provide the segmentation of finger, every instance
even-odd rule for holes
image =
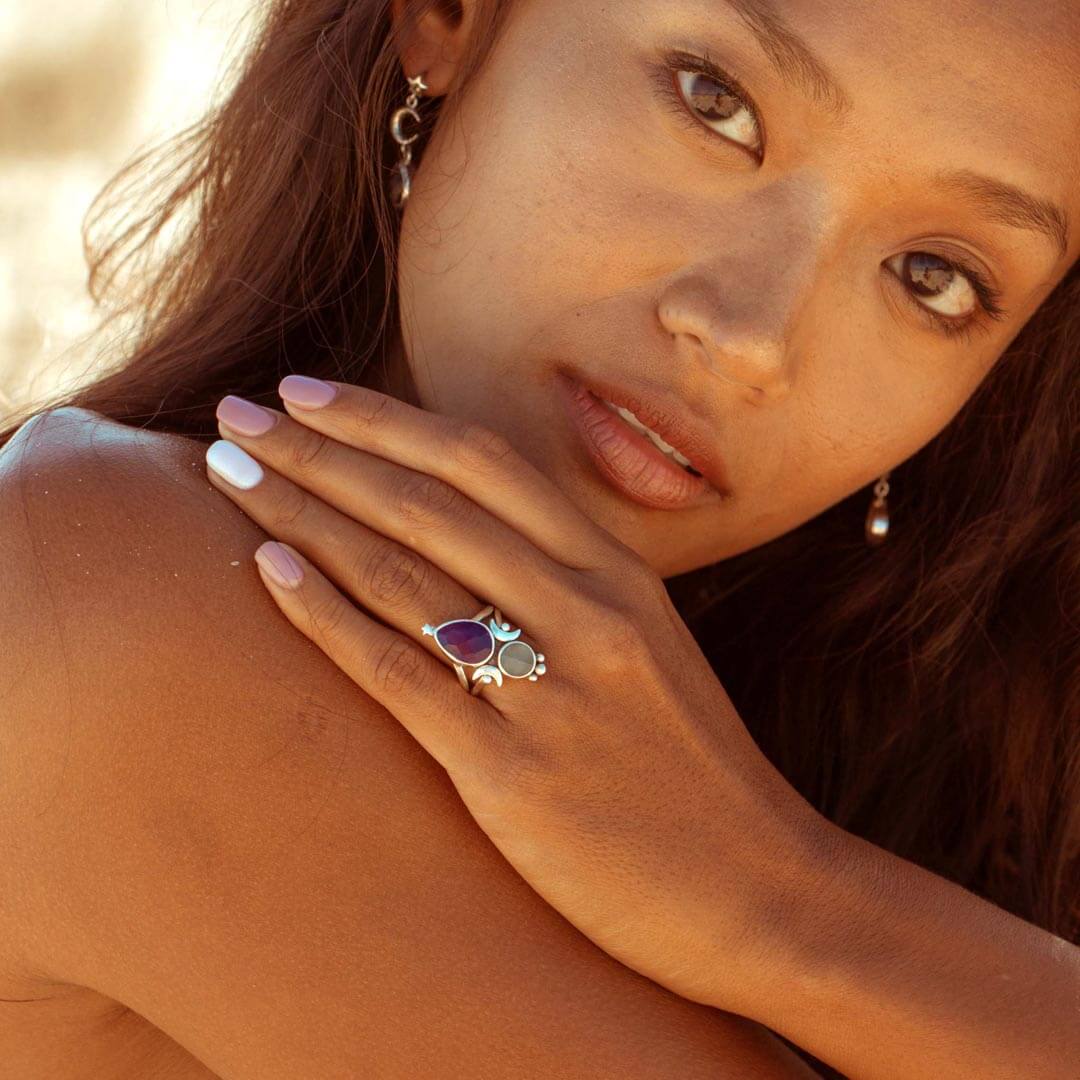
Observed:
[[[342,443],[383,456],[409,468],[433,475],[459,490],[532,541],[536,546],[569,567],[584,569],[606,566],[616,544],[612,536],[581,511],[553,482],[517,453],[503,436],[487,428],[427,411],[374,390],[345,383],[312,380],[305,376],[289,375],[278,385],[285,409],[294,419]],[[331,402],[313,409],[310,404],[318,400],[318,384],[337,389]]]
[[[256,437],[239,434],[223,422],[219,423],[225,440],[243,449],[260,463],[308,491],[348,517],[379,532],[423,556],[486,603],[496,603],[512,621],[534,633],[542,633],[550,620],[561,627],[553,612],[573,607],[582,587],[577,572],[552,559],[519,532],[444,481],[339,442],[279,413],[271,429]]]
[[[312,563],[290,546],[271,541],[261,545],[254,555],[261,577],[276,603],[292,624],[320,648],[354,682],[387,709],[452,776],[485,769],[493,759],[502,718],[495,707],[483,698],[464,693],[452,671],[407,637],[375,621],[356,608]]]
[[[471,618],[483,605],[470,591],[422,556],[335,510],[316,496],[249,458],[245,461],[237,447],[223,440],[207,449],[207,478],[271,536],[286,542],[320,567],[321,572],[348,596],[390,626],[420,641],[424,623],[439,623],[454,618]],[[430,648],[441,657],[433,642]]]

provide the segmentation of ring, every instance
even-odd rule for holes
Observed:
[[[433,636],[439,648],[452,662],[463,688],[476,695],[485,684],[495,683],[501,687],[505,677],[535,682],[546,673],[545,656],[520,639],[521,629],[512,629],[509,623],[504,621],[500,610],[490,604],[470,619],[451,619],[437,626],[426,624],[421,628],[424,635]],[[471,689],[465,667],[473,668]]]

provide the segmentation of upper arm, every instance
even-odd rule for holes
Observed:
[[[0,631],[10,658],[0,674],[0,807],[12,842],[0,881],[27,968],[110,996],[144,1016],[222,1076],[243,1080],[307,1077],[750,1077],[810,1075],[791,1053],[758,1026],[679,998],[608,957],[544,902],[510,867],[469,816],[445,773],[404,730],[286,621],[258,579],[251,556],[266,535],[205,480],[202,444],[123,429],[85,411],[61,410],[36,419],[0,454],[0,553],[8,580]]]

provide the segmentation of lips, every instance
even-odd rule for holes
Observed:
[[[687,405],[669,390],[638,382],[614,383],[594,375],[563,370],[557,377],[568,380],[571,389],[587,390],[597,397],[628,409],[643,423],[690,460],[721,497],[730,497],[731,489],[726,469],[715,448],[715,431],[691,412]],[[596,401],[600,408],[608,408],[602,402]]]

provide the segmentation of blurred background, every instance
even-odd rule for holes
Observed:
[[[135,153],[195,120],[211,102],[215,83],[244,43],[243,34],[256,0],[19,0],[0,0],[0,420],[23,402],[81,382],[93,375],[92,358],[76,346],[97,321],[86,291],[86,270],[79,227],[97,190]]]

